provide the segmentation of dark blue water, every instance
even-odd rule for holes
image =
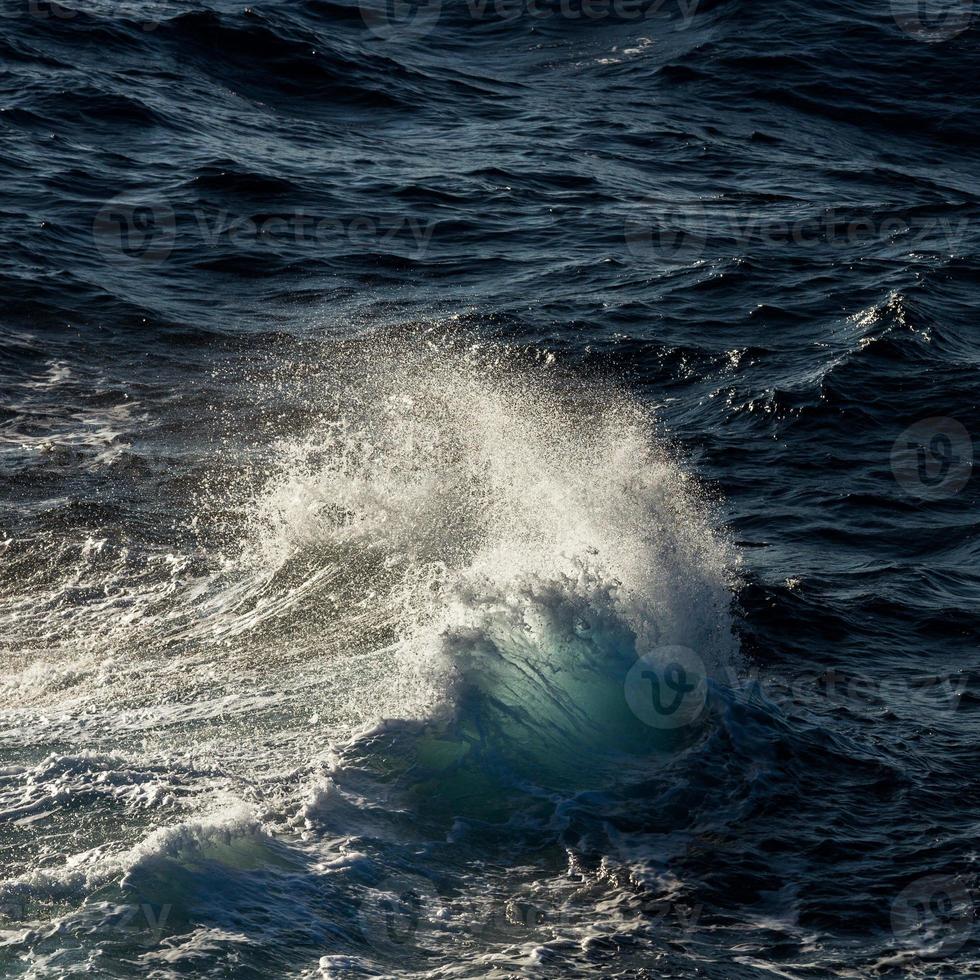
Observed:
[[[18,977],[771,977],[964,976],[977,974],[980,553],[973,440],[978,424],[980,264],[980,50],[972,0],[747,3],[740,0],[352,3],[316,0],[228,3],[3,0],[0,46],[0,648],[0,969]]]

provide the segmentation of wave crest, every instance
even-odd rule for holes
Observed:
[[[316,430],[282,448],[282,465],[259,499],[252,528],[258,565],[292,582],[298,568],[329,583],[317,599],[336,610],[330,629],[353,650],[368,636],[380,652],[362,695],[365,718],[454,719],[492,741],[580,746],[584,732],[635,739],[636,724],[623,695],[624,676],[638,657],[661,645],[680,644],[694,649],[712,672],[730,664],[735,653],[730,620],[732,550],[711,528],[710,511],[696,485],[668,456],[649,410],[621,391],[567,376],[545,359],[430,331],[399,339],[382,335],[345,352],[329,373],[336,386]]]

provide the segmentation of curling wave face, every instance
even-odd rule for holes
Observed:
[[[288,579],[296,564],[329,583],[330,595],[317,598],[338,610],[333,635],[352,645],[367,631],[389,642],[393,676],[381,676],[368,701],[388,717],[425,719],[452,717],[475,697],[488,712],[485,724],[558,731],[566,738],[589,742],[622,727],[624,672],[641,656],[668,644],[690,646],[715,670],[732,662],[734,651],[729,614],[732,555],[712,532],[687,476],[657,448],[650,413],[618,392],[586,386],[543,366],[519,365],[514,354],[422,336],[420,344],[380,357],[369,347],[353,355],[349,369],[362,387],[346,392],[313,433],[284,449],[287,462],[260,497],[253,528],[262,567]]]

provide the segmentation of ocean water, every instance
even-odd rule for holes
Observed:
[[[25,978],[670,977],[962,977],[979,973],[980,556],[974,459],[980,361],[979,13],[971,0],[784,0],[421,0],[261,0],[251,7],[220,0],[1,0],[0,68],[0,975]]]

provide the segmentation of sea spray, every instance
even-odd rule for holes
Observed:
[[[349,651],[362,647],[367,636],[387,652],[360,680],[364,718],[416,719],[456,724],[456,738],[527,775],[545,768],[573,780],[582,751],[649,752],[657,741],[650,725],[631,708],[623,685],[636,660],[670,644],[689,648],[711,676],[731,665],[736,655],[729,610],[733,553],[715,532],[696,485],[666,453],[650,411],[621,390],[576,378],[535,356],[431,329],[396,337],[381,335],[344,349],[329,377],[343,380],[342,394],[323,397],[326,409],[317,428],[282,446],[282,466],[258,496],[253,526],[259,560],[282,570],[297,565],[330,581],[334,638],[344,634]]]

